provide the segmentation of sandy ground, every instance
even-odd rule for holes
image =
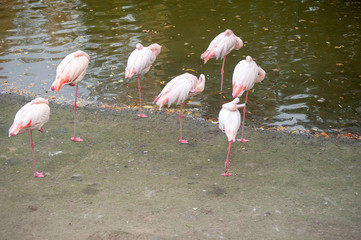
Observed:
[[[230,156],[230,170],[234,175],[230,177],[221,176],[227,152],[228,143],[225,136],[216,125],[209,122],[196,120],[189,116],[183,118],[184,136],[190,143],[186,145],[178,143],[179,131],[179,115],[160,112],[149,113],[148,119],[139,119],[134,110],[116,111],[88,109],[84,107],[78,110],[78,134],[86,141],[79,143],[70,141],[73,129],[73,110],[71,106],[51,105],[51,118],[44,128],[46,132],[33,132],[38,170],[47,174],[44,179],[33,178],[33,166],[28,132],[8,139],[8,130],[17,111],[25,102],[24,98],[1,95],[0,137],[0,239],[224,239],[361,239],[361,141],[328,139],[295,135],[287,133],[262,132],[247,128],[245,134],[250,142],[233,144]]]

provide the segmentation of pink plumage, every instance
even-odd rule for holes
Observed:
[[[241,117],[240,113],[237,108],[240,108],[245,107],[245,104],[238,104],[240,99],[236,98],[234,100],[228,103],[222,105],[222,109],[219,113],[219,127],[226,135],[228,139],[229,143],[227,158],[225,164],[225,171],[226,172],[221,175],[228,176],[232,175],[232,174],[228,172],[229,156],[230,151],[232,143],[235,141],[237,133],[241,123]]]
[[[136,46],[136,48],[130,55],[127,62],[127,66],[125,70],[125,78],[129,78],[133,76],[133,75],[137,75],[138,77],[138,84],[140,103],[139,113],[138,116],[141,117],[147,117],[146,115],[142,114],[141,93],[140,79],[139,75],[143,75],[143,74],[147,73],[161,51],[161,46],[155,43],[147,47],[143,47],[143,45],[139,43]]]
[[[211,58],[222,59],[227,55],[234,49],[238,50],[239,49],[243,46],[243,41],[232,32],[231,30],[227,29],[226,31],[221,33],[214,38],[211,42],[207,49],[201,56],[202,60],[203,58],[205,63]]]
[[[142,75],[148,72],[151,66],[154,62],[161,51],[161,46],[155,43],[147,47],[143,47],[143,45],[139,43],[136,46],[136,48],[130,55],[127,62],[127,66],[125,72],[125,78],[129,78],[133,76],[134,75]]]
[[[160,108],[168,102],[168,107],[173,103],[177,104],[181,103],[180,118],[180,137],[179,142],[184,143],[188,143],[187,140],[182,140],[182,114],[183,104],[186,99],[197,94],[203,92],[205,85],[205,77],[202,73],[199,78],[193,75],[188,73],[183,74],[178,76],[174,78],[166,85],[158,96],[155,100],[156,103]]]
[[[242,96],[244,92],[244,91],[248,91],[253,88],[254,84],[257,82],[261,82],[264,78],[266,73],[265,72],[261,67],[257,66],[256,62],[249,56],[247,56],[245,60],[240,61],[236,66],[233,73],[232,83],[233,85],[233,91],[232,95],[234,98]]]
[[[30,131],[30,141],[33,155],[34,169],[34,177],[45,177],[42,173],[36,171],[35,157],[34,152],[34,146],[32,138],[32,130],[38,130],[43,132],[42,126],[49,120],[50,110],[48,101],[40,97],[33,100],[25,105],[16,113],[15,118],[12,125],[9,130],[9,137],[14,136],[27,131]]]
[[[39,97],[24,105],[16,114],[12,125],[9,130],[9,137],[17,135],[17,134],[32,130],[41,130],[42,126],[49,120],[50,110],[48,101],[43,98]]]
[[[67,85],[75,86],[82,80],[86,73],[86,72],[90,58],[88,54],[80,50],[72,53],[66,56],[57,67],[56,76],[56,80],[52,83],[51,89],[59,92],[62,86]]]
[[[240,61],[236,66],[233,73],[233,77],[232,82],[233,86],[233,90],[232,94],[234,98],[239,97],[246,91],[247,91],[245,100],[245,104],[247,104],[248,96],[248,91],[253,88],[253,87],[256,82],[261,82],[265,78],[266,72],[254,62],[251,56],[247,56],[245,60]],[[244,127],[245,119],[246,107],[244,107],[243,119],[242,128],[242,134],[241,139],[238,139],[238,141],[243,142],[247,142],[248,140],[243,138]]]
[[[217,59],[223,59],[223,62],[221,72],[221,93],[223,90],[223,83],[224,67],[226,56],[227,55],[234,49],[238,50],[239,49],[243,46],[243,41],[232,32],[231,30],[227,29],[226,31],[221,33],[214,38],[209,45],[206,51],[201,55],[201,59],[204,59],[204,65],[210,59],[215,57]]]
[[[57,71],[56,78],[51,87],[51,90],[59,92],[62,86],[67,85],[76,86],[75,98],[74,107],[74,137],[71,138],[72,141],[80,142],[84,140],[79,137],[76,137],[76,121],[77,103],[78,85],[85,75],[88,65],[90,58],[88,54],[83,51],[79,50],[66,56],[57,67]]]
[[[174,78],[166,85],[158,96],[155,100],[156,104],[161,108],[164,104],[168,103],[168,107],[174,103],[179,104],[184,102],[188,98],[202,92],[205,86],[205,77],[202,73],[199,78],[193,75],[188,73],[183,74],[178,76]]]

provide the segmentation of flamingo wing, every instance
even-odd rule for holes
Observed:
[[[183,102],[189,97],[193,84],[192,80],[194,80],[193,77],[197,79],[196,77],[188,73],[184,73],[184,74],[178,76],[174,78],[166,85],[158,96],[155,100],[155,101],[160,107],[160,108],[166,103],[168,103],[168,107],[170,107],[170,105],[174,103],[178,104]]]
[[[20,110],[16,113],[14,121],[12,125],[9,130],[9,136],[13,136],[25,131],[30,130],[36,130],[34,129],[40,130],[43,125],[49,120],[50,109],[46,100],[41,98],[37,98],[23,106]]]
[[[249,90],[253,87],[257,79],[258,73],[258,68],[257,64],[253,61],[249,62],[242,60],[236,66],[233,73],[232,83],[233,85],[233,97],[239,97],[245,92],[243,91]]]
[[[230,35],[232,36],[223,36],[218,44],[215,54],[217,60],[218,58],[222,59],[232,51],[235,47],[236,41],[236,36],[234,35]]]
[[[210,59],[216,56],[216,54],[218,46],[222,40],[223,37],[223,33],[220,33],[212,40],[207,49],[201,56],[202,59],[204,59],[204,63],[205,63]],[[217,56],[217,60],[218,58],[220,56]]]
[[[215,57],[218,61],[219,58],[222,59],[227,55],[234,49],[240,49],[243,45],[243,41],[238,37],[230,30],[229,29],[217,35],[211,42],[209,46],[205,52],[201,55],[201,58],[204,59],[205,63],[211,58]]]
[[[141,50],[135,49],[131,54],[128,59],[126,70],[126,78],[130,78],[131,77],[135,74],[144,74],[149,71],[150,68],[153,62],[155,61],[156,57],[151,50],[147,47],[143,47]]]
[[[85,52],[81,51],[77,51],[66,56],[57,67],[57,72],[56,79],[52,85],[52,88],[56,89],[58,92],[62,86],[65,85],[69,84],[71,85],[75,85],[80,82],[83,78],[85,76],[89,61],[89,57]]]

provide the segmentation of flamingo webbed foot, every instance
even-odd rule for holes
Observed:
[[[188,144],[188,141],[183,139],[179,139],[179,142],[182,143]]]
[[[75,142],[81,142],[84,140],[79,137],[72,137],[71,140]]]
[[[241,139],[237,139],[238,142],[248,142],[249,140],[242,138]]]
[[[44,174],[41,172],[39,172],[35,171],[34,173],[34,177],[39,178],[44,178]]]
[[[223,176],[231,176],[232,174],[233,173],[226,172],[221,174]]]
[[[138,114],[138,117],[143,118],[149,117],[147,115],[143,114],[139,113],[141,114]]]

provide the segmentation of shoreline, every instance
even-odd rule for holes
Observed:
[[[245,128],[249,128],[258,131],[262,131],[277,132],[294,134],[299,135],[303,135],[307,137],[319,137],[327,139],[340,139],[361,140],[361,135],[354,133],[342,131],[336,129],[328,132],[317,129],[294,129],[281,126],[265,126],[251,127],[250,128],[251,124],[246,122]],[[78,108],[84,107],[87,109],[106,109],[112,111],[122,111],[126,110],[137,111],[138,107],[136,104],[132,106],[124,105],[113,105],[106,103],[100,103],[92,101],[87,101],[78,97]],[[30,101],[39,95],[29,92],[25,92],[17,90],[15,93],[6,91],[0,92],[0,95],[8,95],[17,98],[23,98],[27,101]],[[209,122],[214,124],[218,124],[218,119],[206,118],[202,117],[197,113],[183,111],[183,116],[192,118],[196,120]],[[55,96],[41,96],[49,101],[49,103],[61,106],[71,106],[74,104],[74,100],[67,100],[63,99],[61,103]],[[169,108],[165,107],[160,111],[169,114],[179,113],[179,109],[173,105]],[[144,105],[143,107],[146,112],[155,113],[159,112],[158,108],[152,105]]]

